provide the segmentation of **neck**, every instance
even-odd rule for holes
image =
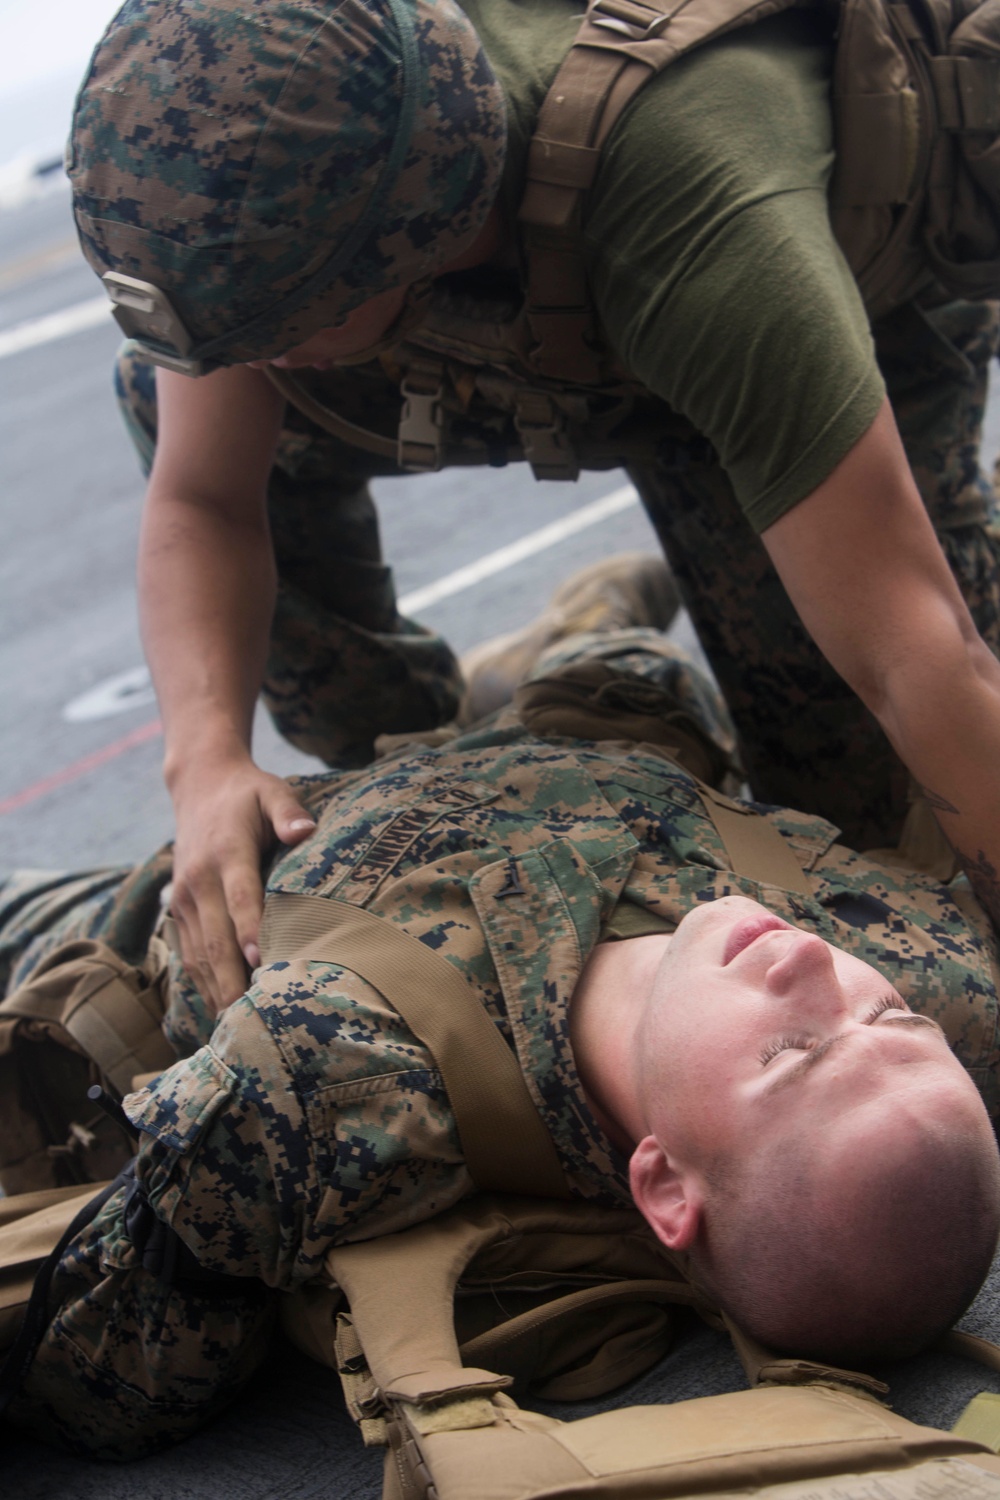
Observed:
[[[570,1033],[575,1060],[589,1103],[601,1126],[618,1147],[628,1151],[647,1133],[637,1084],[641,1023],[652,982],[669,940],[668,936],[652,935],[598,945],[589,958],[573,993],[570,1015]]]

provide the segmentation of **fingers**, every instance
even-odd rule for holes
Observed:
[[[292,794],[284,783],[279,781],[274,796],[264,799],[264,812],[271,824],[278,839],[286,845],[293,845],[300,842],[316,828],[315,821]]]
[[[257,939],[263,907],[263,884],[259,876],[259,852],[253,864],[240,863],[227,866],[222,874],[226,908],[241,956],[251,971],[260,965],[260,955]]]
[[[172,905],[180,936],[183,961],[186,969],[213,1012],[218,1014],[245,992],[247,980],[247,968],[237,927],[230,912],[226,880],[234,891],[239,917],[244,929],[255,937],[261,902],[259,877],[253,861],[248,870],[244,861],[219,867],[210,862],[197,859],[184,865],[175,879]],[[254,881],[257,889],[256,906],[253,895]]]
[[[173,904],[185,967],[215,1015],[245,992],[248,974],[261,963],[257,936],[264,904],[260,868],[263,848],[276,838],[284,844],[297,844],[317,826],[283,781],[249,764],[220,776],[205,768],[174,795],[177,820]]]

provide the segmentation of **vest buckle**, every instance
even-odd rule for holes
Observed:
[[[535,478],[541,480],[577,480],[580,472],[580,463],[566,430],[566,419],[550,395],[541,391],[526,389],[515,393],[514,425],[519,437],[525,458],[532,468]]]
[[[617,32],[637,41],[654,38],[666,29],[673,18],[674,10],[666,11],[638,0],[596,0],[590,9],[588,19],[593,25]],[[673,9],[681,9],[680,4]]]
[[[443,369],[439,362],[418,362],[411,367],[402,381],[400,389],[404,400],[397,434],[397,461],[401,469],[412,472],[437,472],[443,465],[444,386]]]

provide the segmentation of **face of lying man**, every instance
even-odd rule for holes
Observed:
[[[726,1161],[778,1137],[815,1140],[832,1191],[846,1184],[861,1154],[877,1149],[883,1157],[905,1152],[913,1122],[934,1122],[991,1137],[991,1128],[979,1095],[935,1021],[913,1014],[889,982],[874,968],[741,897],[728,897],[692,910],[670,939],[639,939],[661,947],[650,966],[646,1005],[634,1039],[636,1091],[646,1133],[633,1159],[633,1187],[642,1208],[644,1169],[663,1179],[664,1166],[687,1175],[680,1201],[692,1208],[713,1162]],[[675,1248],[685,1248],[697,1231],[698,1215],[679,1213],[662,1237]]]

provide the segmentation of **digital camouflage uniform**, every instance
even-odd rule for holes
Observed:
[[[128,0],[97,49],[75,107],[70,175],[82,248],[95,269],[151,278],[172,296],[196,347],[231,363],[279,354],[387,287],[418,286],[469,247],[495,203],[507,228],[511,265],[480,268],[480,284],[461,282],[488,325],[512,285],[518,305],[527,271],[515,224],[534,119],[580,22],[571,0],[465,0],[465,12],[439,0],[360,0],[272,7],[268,0]],[[659,397],[652,439],[607,458],[627,465],[659,536],[741,735],[743,760],[757,796],[823,811],[861,848],[886,838],[906,810],[906,776],[872,717],[827,665],[800,625],[712,447]],[[296,412],[287,413],[269,495],[280,588],[263,691],[281,732],[340,767],[365,762],[378,732],[415,731],[447,719],[456,707],[457,667],[445,644],[399,619],[366,482],[396,465],[331,437]],[[879,318],[874,347],[920,491],[983,638],[1000,650],[1000,596],[995,499],[977,464],[987,370],[998,341],[995,306],[954,303],[928,311],[909,303]],[[766,255],[735,254],[743,279],[679,337],[654,296],[633,321],[653,330],[656,347],[693,343],[705,367],[751,372],[701,427],[721,449],[730,424],[764,432],[838,361],[835,332],[816,312],[817,283],[842,261],[824,210],[824,239],[789,231],[797,255],[778,290],[778,318],[759,326]],[[737,139],[794,72],[788,37],[817,20],[800,10],[746,28],[777,65],[729,121],[725,155],[711,179],[735,178],[734,220],[772,167],[761,159],[744,182]],[[394,439],[402,400],[387,359],[309,379],[332,410]],[[634,176],[622,144],[647,140],[634,126],[655,94],[675,105],[678,77],[742,47],[730,34],[673,65],[639,93],[601,151],[613,180]],[[654,216],[661,176],[651,190],[588,245],[585,268],[597,306],[620,307],[608,271],[632,228]],[[144,464],[156,445],[156,412],[151,371],[127,347],[118,366],[118,392]],[[823,55],[823,137],[807,135],[814,180],[833,168],[828,36],[791,49]],[[676,278],[687,251],[709,263],[726,259],[717,239],[700,240],[705,221],[679,210],[682,231],[662,278]],[[696,96],[697,129],[677,153],[678,175],[692,174],[707,115],[727,90]],[[491,462],[502,462],[512,431],[509,411],[482,422],[474,410],[467,420],[489,436]],[[599,330],[609,367],[642,343],[611,319]],[[866,322],[854,286],[842,319],[872,372]],[[812,288],[792,334],[782,342],[782,318],[799,282]],[[582,214],[584,241],[608,191],[600,168]],[[781,357],[757,388],[750,348],[774,344]],[[822,434],[849,403],[840,393],[811,418]],[[770,151],[800,172],[784,118]],[[468,369],[451,371],[452,396],[471,401]],[[875,416],[869,398],[840,458]],[[788,341],[808,348],[807,363],[793,376]],[[739,60],[740,75],[761,79],[750,46]],[[675,131],[684,122],[666,110],[655,128]],[[811,434],[796,432],[791,472]],[[741,307],[751,308],[750,330],[735,319]],[[662,388],[639,360],[649,391]],[[775,201],[795,196],[783,178]]]
[[[804,629],[709,444],[665,411],[665,430],[656,461],[628,466],[740,733],[742,759],[758,797],[785,805],[819,807],[861,848],[897,836],[906,804],[907,776],[875,720],[827,662]],[[453,714],[460,685],[456,663],[444,641],[397,617],[391,573],[382,563],[376,514],[366,484],[371,477],[401,472],[392,463],[341,442],[289,408],[270,481],[270,514],[280,585],[262,694],[280,731],[295,744],[335,765],[361,765],[378,733],[431,728]],[[988,376],[1000,329],[995,303],[955,303],[929,312],[908,305],[874,327],[879,362],[916,482],[976,625],[993,652],[1000,655],[1000,513],[979,458]],[[327,405],[351,420],[390,431],[398,417],[400,392],[378,361],[358,369],[309,377],[309,385]],[[119,359],[115,383],[128,427],[145,464],[151,462],[157,426],[152,368],[126,345]]]
[[[623,437],[619,454],[641,495],[740,732],[743,758],[757,795],[783,804],[817,807],[863,848],[878,839],[905,811],[906,776],[875,721],[821,656],[801,626],[712,446],[692,426],[660,402],[657,441],[631,447]],[[418,634],[397,616],[391,578],[383,564],[367,482],[375,475],[399,472],[393,462],[344,443],[289,408],[272,475],[269,507],[280,580],[264,696],[282,734],[335,765],[361,764],[378,732],[424,729],[453,713],[458,681],[455,661],[440,638]],[[996,503],[977,462],[988,368],[997,346],[997,314],[993,304],[954,303],[928,311],[910,303],[881,318],[873,329],[876,355],[922,497],[980,631],[994,652],[1000,647],[1000,597]],[[390,357],[348,369],[305,377],[309,390],[341,417],[394,438],[402,400]],[[146,464],[155,446],[156,414],[151,370],[126,347],[118,367],[118,391],[130,430]],[[766,392],[740,392],[738,405],[749,399],[762,427],[789,392],[779,384]],[[508,214],[516,207],[519,186],[507,176],[502,195]],[[491,432],[516,438],[508,413]],[[724,318],[705,337],[725,338]],[[617,329],[606,327],[603,337],[615,349]],[[627,115],[616,132],[629,132]]]
[[[690,775],[648,745],[534,738],[512,710],[441,748],[404,749],[368,770],[296,782],[319,821],[315,834],[273,864],[268,891],[338,897],[398,925],[456,966],[514,1051],[576,1195],[614,1205],[629,1201],[626,1164],[585,1103],[569,1041],[568,1006],[583,963],[598,940],[673,929],[692,906],[729,894],[744,894],[872,964],[889,978],[913,1007],[938,1019],[995,1117],[1000,1110],[997,1076],[997,947],[963,876],[949,886],[849,851],[823,819],[775,809],[761,810],[790,844],[813,884],[808,897],[736,876]],[[186,1434],[229,1400],[263,1358],[278,1292],[300,1287],[317,1274],[329,1245],[399,1230],[448,1208],[472,1189],[439,1071],[385,996],[335,963],[296,960],[259,969],[248,992],[216,1024],[175,965],[166,1029],[182,1060],[125,1101],[128,1116],[143,1131],[136,1173],[157,1215],[172,1226],[203,1268],[246,1279],[245,1286],[161,1283],[141,1266],[123,1223],[123,1190],[113,1196],[64,1257],[53,1286],[54,1318],[10,1416],[48,1438],[109,1457],[131,1457]],[[67,936],[114,934],[134,952],[148,939],[166,866],[160,855],[141,872],[96,874],[74,885],[25,877],[1,890],[4,950],[14,985]],[[646,712],[687,710],[728,751],[728,728],[717,697],[684,660],[647,631],[567,642],[539,662],[536,677],[599,653],[640,694]]]

